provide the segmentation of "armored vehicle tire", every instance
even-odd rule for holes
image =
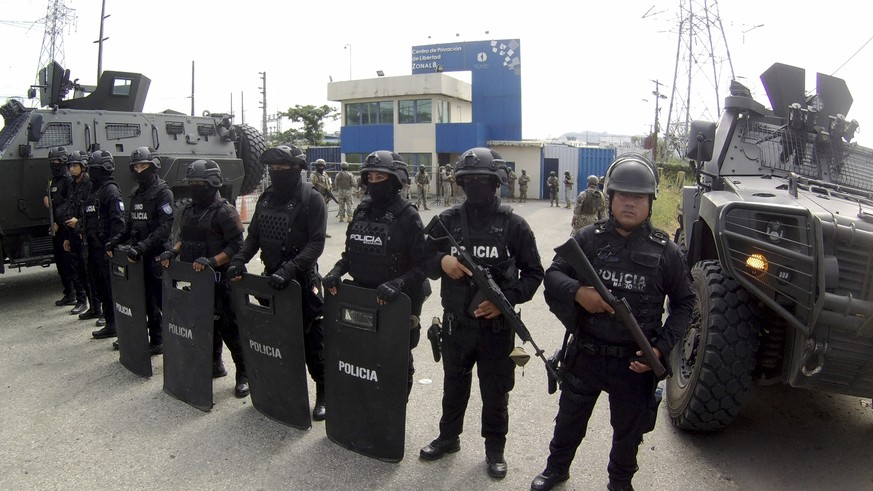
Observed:
[[[255,191],[262,180],[265,173],[265,167],[260,161],[260,157],[267,147],[264,137],[256,130],[248,125],[243,124],[239,125],[235,125],[238,135],[238,140],[236,143],[236,149],[237,157],[243,161],[245,174],[239,194],[240,196],[249,194]]]
[[[684,258],[687,255],[686,234],[684,229],[677,229],[674,240]]]
[[[759,325],[751,296],[730,277],[724,273],[718,260],[708,260],[697,263],[691,271],[697,300],[692,319],[683,337],[671,353],[670,362],[673,374],[666,382],[667,406],[674,425],[684,429],[698,431],[713,431],[722,429],[731,423],[738,413],[751,384],[758,345]]]

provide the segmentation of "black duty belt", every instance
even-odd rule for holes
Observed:
[[[596,355],[616,357],[621,358],[635,356],[636,351],[639,349],[634,346],[622,345],[610,345],[595,343],[588,341],[579,341],[578,345],[581,350],[591,355]]]

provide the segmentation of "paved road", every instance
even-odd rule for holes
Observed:
[[[215,407],[206,414],[162,393],[163,359],[154,357],[154,377],[146,380],[133,375],[121,366],[109,340],[91,340],[92,322],[79,321],[53,305],[60,292],[55,270],[33,269],[0,275],[0,452],[0,489],[224,489],[525,489],[544,465],[558,398],[547,394],[544,368],[536,359],[518,371],[510,402],[510,433],[506,453],[510,474],[500,483],[484,474],[484,452],[479,423],[480,402],[477,394],[471,398],[460,452],[430,464],[417,459],[418,449],[436,436],[441,392],[441,367],[433,362],[426,343],[416,348],[416,383],[408,406],[406,458],[399,464],[384,463],[347,451],[327,440],[322,423],[315,423],[310,431],[293,430],[263,417],[248,401],[233,398],[233,375],[214,381]],[[662,406],[657,426],[641,447],[636,489],[776,490],[873,488],[873,424],[869,399],[814,393],[781,387],[756,387],[734,426],[719,434],[694,435],[673,428]],[[605,489],[607,457],[611,435],[605,398],[600,399],[565,489]],[[515,206],[534,228],[545,263],[552,259],[551,249],[568,238],[570,210],[549,207],[542,201]],[[563,333],[539,294],[523,308],[523,315],[539,345],[551,353],[559,344]],[[343,225],[331,216],[329,245],[320,265],[329,269],[342,250]],[[430,297],[423,316],[426,320],[438,313],[438,298]],[[434,212],[423,213],[425,223]],[[233,366],[225,350],[229,370]]]

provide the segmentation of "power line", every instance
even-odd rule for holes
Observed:
[[[870,43],[873,39],[872,35],[857,51],[853,54],[842,64],[835,70],[831,74],[831,76],[835,75],[838,71],[851,61],[854,57]]]

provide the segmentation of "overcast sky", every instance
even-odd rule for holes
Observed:
[[[155,112],[170,108],[190,112],[191,62],[196,61],[196,111],[228,112],[232,93],[236,113],[244,92],[246,122],[260,128],[259,72],[267,71],[268,111],[274,113],[299,104],[338,104],[326,100],[328,77],[336,81],[375,77],[377,69],[389,76],[411,74],[411,46],[449,42],[516,38],[521,40],[524,139],[554,138],[564,133],[589,130],[621,134],[642,134],[650,130],[654,117],[653,79],[665,84],[661,92],[671,95],[681,1],[633,0],[610,2],[481,2],[446,0],[436,2],[362,1],[306,2],[155,0],[147,1],[107,0],[103,69],[141,72],[153,80],[145,110]],[[718,4],[736,77],[751,88],[759,101],[770,106],[757,77],[776,61],[807,69],[807,90],[813,89],[815,72],[833,73],[873,36],[873,26],[856,1],[724,0]],[[35,79],[44,26],[9,23],[35,21],[45,16],[47,0],[0,0],[0,45],[3,49],[0,101],[23,94]],[[75,13],[76,24],[65,30],[65,65],[82,84],[95,84],[101,0],[66,0]],[[849,116],[860,121],[859,142],[873,147],[873,42],[834,74],[846,80],[855,100]],[[715,119],[716,100],[712,86],[712,66],[703,59],[694,71],[692,119]],[[717,29],[713,34],[717,57],[726,58],[724,43]],[[660,123],[666,126],[668,108],[662,107]],[[700,14],[705,0],[697,0],[692,7]],[[337,121],[326,126],[329,132],[340,128]],[[722,64],[725,80],[729,79],[727,61]],[[676,86],[684,94],[687,83],[681,80]]]

